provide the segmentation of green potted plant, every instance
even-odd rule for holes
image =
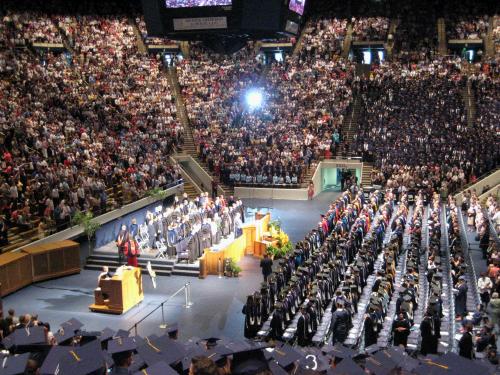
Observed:
[[[154,188],[152,189],[148,190],[146,194],[150,197],[156,200],[162,200],[166,198],[167,196],[167,191],[160,188]]]
[[[234,277],[238,277],[242,270],[238,265],[234,265],[233,269],[232,272],[233,270],[233,275]]]
[[[90,211],[85,212],[77,211],[74,215],[72,220],[74,224],[82,226],[84,232],[87,237],[88,241],[88,254],[89,256],[93,246],[92,244],[96,231],[100,228],[101,224],[94,220],[94,214]]]

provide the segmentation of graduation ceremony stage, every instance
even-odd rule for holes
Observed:
[[[225,336],[243,340],[244,313],[241,312],[247,296],[252,293],[262,282],[262,276],[258,258],[251,256],[243,256],[239,263],[242,270],[240,277],[232,278],[209,276],[204,280],[176,273],[171,277],[165,277],[160,274],[157,280],[157,289],[153,288],[150,277],[143,273],[144,300],[138,305],[121,315],[97,314],[90,311],[88,306],[94,303],[94,290],[97,285],[97,278],[102,267],[98,265],[93,269],[83,269],[79,274],[37,283],[26,287],[3,298],[4,309],[15,308],[17,314],[38,312],[40,319],[57,325],[74,317],[84,323],[86,330],[101,330],[107,327],[127,330],[187,283],[191,283],[191,299],[194,305],[188,309],[184,308],[184,296],[182,292],[165,305],[165,319],[167,323],[179,323],[179,339],[187,339],[194,336],[201,337],[212,337]],[[272,217],[281,221],[283,228],[293,242],[299,241],[312,226],[316,225],[320,215],[328,203],[337,197],[337,193],[322,193],[312,201],[275,201],[258,199],[244,201],[245,206],[252,208],[252,214],[257,211],[270,212]],[[138,335],[149,335],[161,332],[159,325],[163,322],[160,309],[138,326]],[[108,253],[102,251],[95,256],[117,262],[116,253]],[[171,265],[173,270],[173,261],[155,260],[160,264]],[[146,259],[146,256],[139,258],[141,264]],[[188,265],[182,262],[180,270]],[[153,265],[153,269],[158,270],[159,266]]]

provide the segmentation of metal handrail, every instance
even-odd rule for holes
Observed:
[[[191,292],[190,287],[192,283],[188,282],[179,289],[151,311],[145,316],[138,321],[131,327],[128,329],[128,333],[134,330],[136,337],[138,333],[137,329],[138,325],[142,323],[159,309],[161,308],[162,312],[162,323],[159,327],[165,329],[167,326],[165,322],[164,305],[176,296],[182,291],[185,291],[185,303],[184,307],[189,308],[193,305],[191,301]]]

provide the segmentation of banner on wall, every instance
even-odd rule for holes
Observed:
[[[173,21],[175,31],[197,30],[218,29],[227,29],[227,17],[203,17],[199,18],[174,18]]]

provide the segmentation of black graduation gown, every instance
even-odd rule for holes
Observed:
[[[407,319],[399,320],[401,319],[396,319],[393,323],[392,329],[393,333],[394,341],[394,346],[396,346],[403,345],[405,348],[407,345],[407,340],[410,333],[410,324],[408,320]],[[400,332],[396,329],[401,327],[406,328],[406,330]]]
[[[472,336],[470,332],[465,332],[462,336],[459,342],[459,355],[466,358],[471,359],[473,359],[473,343]]]
[[[273,339],[280,339],[283,335],[285,328],[285,318],[283,310],[279,309],[281,310],[276,310],[273,314],[273,316],[270,324],[271,328],[270,337]]]
[[[375,315],[370,314],[366,318],[364,322],[365,340],[365,345],[366,347],[377,343],[378,335],[378,324],[375,319]]]
[[[332,316],[331,328],[332,330],[334,343],[337,342],[344,342],[348,336],[348,332],[350,328],[350,321],[351,319],[349,313],[344,309],[337,309]]]
[[[421,355],[433,354],[437,354],[437,343],[438,339],[434,331],[434,325],[432,317],[425,317],[421,323],[420,328],[422,340],[421,343]]]
[[[309,334],[308,332],[309,318],[307,315],[301,314],[301,315],[298,320],[297,325],[297,335],[298,345],[301,346],[307,346],[309,343]]]
[[[466,305],[467,299],[467,286],[464,282],[458,289],[458,293],[455,297],[455,310],[457,315],[465,315],[467,311]]]

